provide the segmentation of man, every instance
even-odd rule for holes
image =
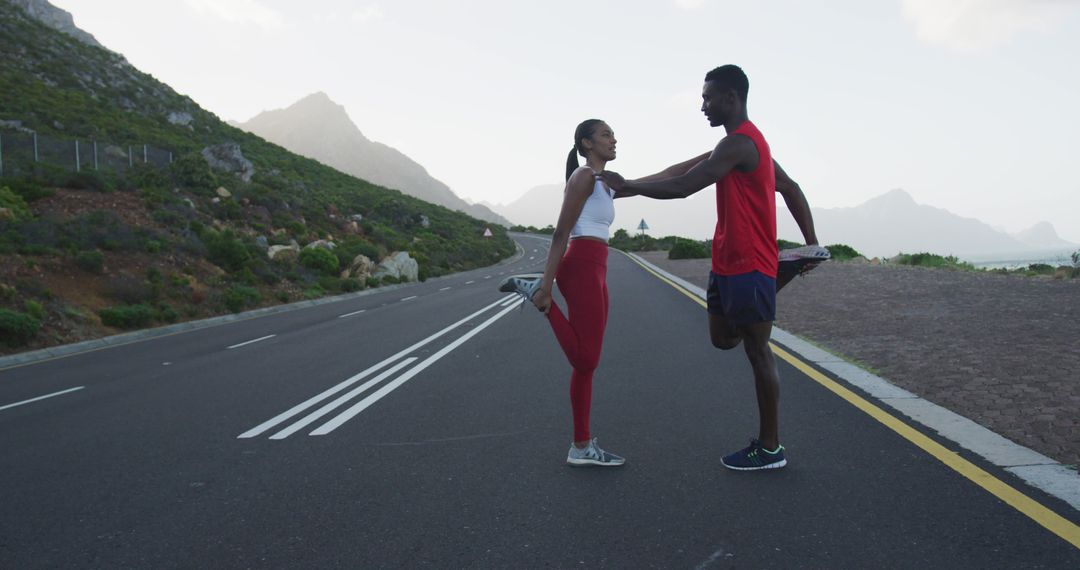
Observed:
[[[615,191],[661,199],[685,198],[714,183],[717,189],[717,223],[712,246],[712,266],[707,297],[710,335],[714,346],[728,351],[742,343],[754,373],[760,420],[759,436],[745,448],[722,458],[724,466],[738,470],[778,469],[787,463],[778,433],[779,384],[775,361],[769,343],[775,312],[775,293],[800,272],[829,257],[827,250],[818,246],[810,208],[799,186],[773,161],[769,145],[747,116],[748,78],[738,66],[724,65],[709,72],[704,79],[702,110],[713,127],[723,126],[727,133],[712,152],[673,166],[660,173],[639,180],[625,180],[614,171],[600,174]],[[776,237],[775,193],[780,192],[809,245],[794,251],[785,250],[783,271],[779,271]]]

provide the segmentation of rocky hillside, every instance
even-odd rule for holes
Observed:
[[[0,354],[110,334],[124,328],[138,328],[427,277],[490,264],[513,253],[513,245],[501,227],[350,176],[228,125],[189,99],[128,64],[120,55],[84,43],[41,23],[16,3],[0,0],[0,135],[4,176],[0,178]],[[35,163],[27,150],[32,135],[68,149],[79,139],[85,154],[94,140],[104,149],[146,145],[171,151],[173,161],[94,171],[84,159],[82,172],[73,172],[73,164],[46,160]],[[492,227],[494,238],[482,238],[485,227]]]
[[[230,123],[236,126],[282,146],[301,155],[314,159],[342,171],[386,187],[400,190],[406,194],[502,225],[509,225],[506,219],[482,205],[470,204],[456,195],[445,184],[434,178],[423,167],[401,152],[387,145],[369,140],[352,121],[343,107],[321,92],[307,96],[287,108],[263,112],[245,123]]]

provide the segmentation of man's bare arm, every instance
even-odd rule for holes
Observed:
[[[711,155],[712,151],[708,151],[700,155],[680,163],[670,166],[662,171],[643,177],[635,179],[636,182],[647,182],[671,178],[685,174],[693,167],[705,160]]]
[[[706,159],[694,165],[685,173],[674,177],[648,181],[640,180],[625,180],[616,173],[603,172],[602,176],[609,186],[619,192],[641,195],[656,199],[676,199],[685,198],[718,181],[736,167],[755,164],[758,158],[756,147],[748,137],[735,135],[723,138]]]
[[[774,159],[773,163],[776,177],[776,191],[783,196],[788,209],[797,223],[804,237],[805,243],[809,245],[817,245],[818,241],[810,207],[800,186],[788,175]]]

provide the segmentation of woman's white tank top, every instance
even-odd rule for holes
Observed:
[[[609,237],[609,229],[614,220],[615,214],[613,200],[613,193],[608,190],[601,180],[596,180],[592,193],[586,201],[577,221],[570,232],[570,237],[595,237],[607,241]]]

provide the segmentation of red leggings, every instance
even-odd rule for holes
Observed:
[[[607,245],[599,241],[587,239],[576,239],[571,241],[566,253],[560,262],[556,275],[556,283],[566,302],[568,317],[553,302],[548,318],[555,335],[573,369],[570,386],[570,395],[574,425],[574,441],[584,441],[590,439],[589,426],[593,374],[599,363],[608,310],[608,293],[606,282]]]

